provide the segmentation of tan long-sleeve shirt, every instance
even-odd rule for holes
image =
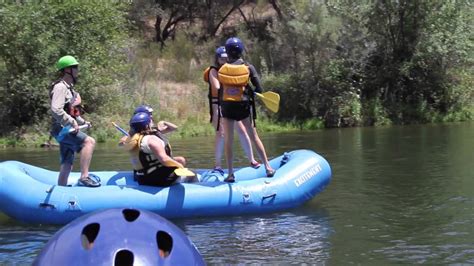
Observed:
[[[51,92],[51,108],[53,119],[53,124],[60,124],[61,126],[72,125],[74,122],[74,118],[70,115],[64,110],[65,105],[69,103],[73,100],[73,91],[70,86],[65,81],[61,81],[55,84]]]

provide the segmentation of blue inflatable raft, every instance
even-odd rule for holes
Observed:
[[[248,167],[235,171],[236,183],[223,183],[224,176],[216,174],[209,170],[196,170],[201,181],[197,183],[181,183],[168,187],[155,187],[138,185],[130,171],[96,171],[91,173],[101,178],[102,186],[97,188],[76,186],[80,173],[74,171],[69,178],[69,186],[56,186],[58,172],[52,171],[16,161],[7,161],[0,163],[0,211],[13,218],[27,223],[65,224],[80,216],[100,209],[117,208],[131,208],[149,210],[167,218],[226,215],[237,215],[278,211],[295,207],[311,199],[329,184],[331,177],[331,170],[327,161],[321,156],[310,150],[296,150],[270,160],[271,166],[277,170],[273,178],[266,178],[264,166],[255,169]]]

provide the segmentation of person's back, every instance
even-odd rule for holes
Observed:
[[[253,96],[254,92],[250,86],[249,81],[255,86],[255,91],[262,92],[259,79],[255,69],[251,64],[245,63],[242,58],[244,47],[240,39],[233,37],[227,40],[225,47],[229,57],[228,63],[223,65],[219,70],[218,75],[219,80],[222,85],[223,92],[221,94],[221,108],[226,135],[225,136],[225,148],[229,174],[225,181],[228,182],[234,182],[233,163],[233,132],[235,121],[242,121],[251,140],[256,145],[257,151],[265,167],[267,176],[272,178],[274,171],[269,164],[265,149],[255,129],[255,120],[256,115]]]
[[[218,71],[226,63],[228,58],[225,47],[221,46],[215,50],[215,63],[204,71],[204,81],[208,83],[209,87],[208,94],[210,113],[210,120],[216,132],[214,142],[215,150],[214,148],[215,162],[213,171],[224,175],[221,165],[221,161],[224,147],[224,137],[225,133],[222,125],[221,124],[221,116],[219,95],[222,91],[221,84],[218,79]],[[258,168],[260,165],[254,158],[250,139],[243,124],[240,122],[236,122],[236,128],[240,142],[244,151],[247,156],[251,167]]]

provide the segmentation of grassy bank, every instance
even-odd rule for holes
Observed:
[[[0,138],[0,148],[13,147],[40,147],[49,140],[48,126],[44,124],[42,125],[36,125],[24,128],[22,134],[17,135],[13,134],[6,137]],[[169,115],[159,118],[175,123],[179,127],[177,131],[169,135],[171,139],[175,139],[188,138],[200,136],[211,136],[215,134],[213,128],[207,119],[197,119],[194,117],[189,117],[184,120],[179,120]],[[122,135],[112,126],[111,122],[114,121],[120,125],[123,129],[128,129],[128,124],[123,117],[116,115],[109,117],[103,117],[91,120],[93,127],[86,132],[95,138],[98,143],[112,142],[117,142]],[[260,134],[264,134],[267,132],[287,132],[303,130],[312,130],[322,128],[323,126],[322,122],[318,120],[307,121],[303,123],[289,122],[285,123],[277,122],[261,114],[257,121],[257,129]],[[53,138],[52,143],[56,143]]]

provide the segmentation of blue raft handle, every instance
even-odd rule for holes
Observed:
[[[54,204],[44,203],[40,203],[39,206],[41,208],[48,209],[48,208],[52,209],[56,209],[56,206]]]
[[[269,198],[274,198],[275,197],[277,193],[272,193],[272,194],[265,196],[262,197],[262,201]]]

